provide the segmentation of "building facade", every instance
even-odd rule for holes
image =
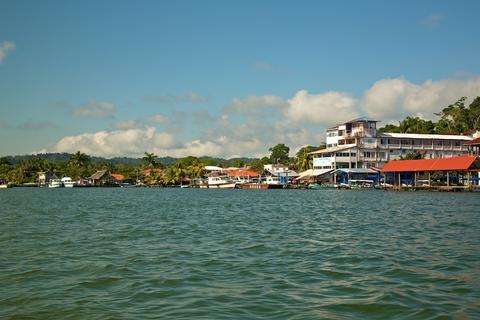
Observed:
[[[446,158],[468,154],[468,149],[465,144],[473,139],[471,136],[457,135],[417,134],[393,133],[386,133],[378,132],[376,128],[378,121],[360,118],[336,126],[326,130],[326,139],[327,149],[312,152],[314,169],[363,168],[380,167],[390,160],[395,160],[410,153],[419,152],[425,159]]]

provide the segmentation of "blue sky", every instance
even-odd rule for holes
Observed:
[[[162,156],[170,155],[257,156],[267,153],[269,147],[277,143],[285,143],[294,149],[306,144],[317,145],[322,140],[324,128],[360,115],[370,116],[386,122],[395,121],[411,113],[433,119],[433,113],[464,95],[472,98],[480,94],[479,29],[476,16],[480,8],[479,1],[334,1],[37,1],[0,1],[0,155],[29,153],[37,151],[81,151],[109,157],[120,155],[137,156],[148,150]]]

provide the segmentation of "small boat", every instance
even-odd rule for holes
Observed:
[[[212,189],[234,189],[236,184],[230,180],[230,178],[226,175],[222,175],[218,176],[212,176],[208,177],[207,188]]]
[[[48,186],[50,188],[59,188],[64,186],[62,180],[60,179],[51,179]]]
[[[266,185],[268,186],[267,189],[282,189],[286,186],[280,180],[280,178],[276,176],[268,176],[266,179]]]
[[[0,189],[7,188],[11,188],[12,186],[12,184],[0,184]]]
[[[65,177],[61,179],[62,183],[63,183],[64,187],[69,188],[71,188],[75,186],[75,182],[69,177]]]
[[[308,185],[308,189],[312,189],[316,190],[323,189],[337,189],[338,187],[334,185],[324,185],[316,183],[313,183]]]
[[[374,187],[374,181],[372,180],[351,180],[350,179],[349,184],[350,189],[373,189]]]

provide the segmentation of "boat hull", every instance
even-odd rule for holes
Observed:
[[[276,189],[283,189],[284,187],[284,185],[280,184],[259,184],[252,183],[248,184],[242,184],[241,187],[243,189],[255,189],[259,190]]]
[[[213,184],[206,186],[210,189],[234,189],[235,187],[235,183],[226,183],[224,184]]]

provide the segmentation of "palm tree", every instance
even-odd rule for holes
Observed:
[[[147,167],[154,168],[156,167],[158,163],[157,164],[158,157],[153,153],[151,153],[145,152],[142,161]]]
[[[175,185],[180,184],[184,176],[184,172],[180,167],[176,166],[170,166],[166,171],[164,179],[165,184],[170,185]]]
[[[73,167],[82,168],[87,166],[90,162],[90,157],[84,153],[80,152],[82,151],[77,151],[76,153],[71,156],[69,162]]]

